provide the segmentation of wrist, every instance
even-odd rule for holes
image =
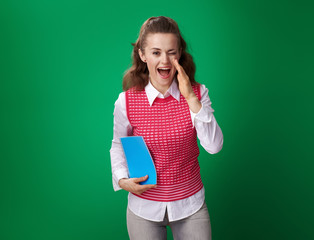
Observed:
[[[185,95],[185,99],[189,102],[190,101],[195,101],[195,99],[198,99],[196,95],[193,90],[186,96]]]
[[[118,185],[122,188],[123,182],[128,178],[122,178],[118,181]]]
[[[199,100],[195,94],[194,92],[191,94],[186,98],[187,102],[192,102],[199,101]]]
[[[195,96],[193,96],[188,99],[187,98],[187,102],[191,111],[194,113],[198,113],[200,110],[202,106],[201,102],[199,100],[195,94],[193,95]]]

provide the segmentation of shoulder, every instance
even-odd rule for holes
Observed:
[[[205,91],[203,90],[207,89],[205,84],[199,83],[198,82],[195,84],[191,86],[195,86],[193,87],[198,88],[202,91]]]
[[[145,89],[141,90],[137,89],[134,87],[132,88],[131,88],[125,91],[125,100],[127,103],[128,105],[128,103],[132,98],[132,101],[137,101],[135,100],[141,98],[145,95],[146,97],[146,94]]]
[[[208,88],[204,85],[206,84],[200,84],[200,88],[202,96],[204,95],[208,95]]]
[[[205,84],[198,83],[199,89],[200,89],[201,99],[202,103],[204,101],[210,101],[209,95],[209,91]]]
[[[120,101],[121,99],[125,99],[125,96],[126,92],[124,91],[120,93],[119,94],[117,101]]]
[[[126,95],[131,94],[137,94],[145,92],[145,89],[141,89],[143,90],[139,89],[135,88],[137,87],[133,87],[125,91],[125,94],[128,94]]]
[[[131,88],[127,90],[120,93],[117,100],[116,99],[116,103],[123,102],[125,102],[125,100],[127,96],[127,95],[134,94],[138,94],[146,91],[144,90],[138,90],[134,87],[132,88]]]
[[[129,89],[125,91],[124,91],[119,94],[118,98],[115,103],[116,106],[120,106],[124,108],[125,108],[126,102],[126,100],[135,95],[136,94],[141,94],[145,93],[145,90],[138,90],[134,87]]]
[[[201,95],[204,96],[202,95],[207,95],[208,93],[208,89],[205,84],[197,83],[196,87],[197,86],[198,86],[200,90]]]
[[[120,109],[124,109],[125,107],[125,98],[126,98],[125,96],[126,92],[121,92],[118,97],[116,101],[115,102],[115,108]]]
[[[208,95],[208,90],[206,86],[204,85],[206,84],[197,83],[192,85],[193,89],[195,92],[198,91],[199,91],[199,92],[201,96],[202,99],[205,95]]]

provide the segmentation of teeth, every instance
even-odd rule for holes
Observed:
[[[169,70],[171,68],[159,68],[157,69],[165,70]]]

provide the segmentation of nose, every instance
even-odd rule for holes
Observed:
[[[161,58],[162,64],[168,64],[170,61],[170,59],[167,53],[164,53],[162,56],[162,60]]]

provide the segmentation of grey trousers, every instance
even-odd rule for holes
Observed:
[[[211,240],[211,228],[208,210],[205,201],[203,207],[194,214],[184,219],[176,221],[169,222],[168,217],[166,212],[164,220],[161,222],[156,222],[147,220],[140,217],[136,215],[127,207],[127,223],[128,233],[131,240],[167,240],[167,226],[170,226],[173,234],[174,240]]]

